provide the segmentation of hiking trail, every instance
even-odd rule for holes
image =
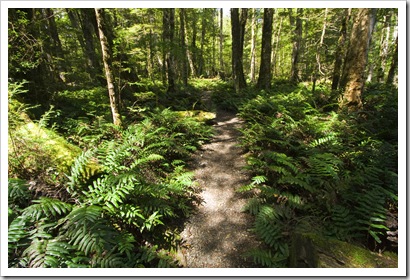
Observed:
[[[235,192],[238,188],[249,183],[250,177],[250,172],[243,169],[246,165],[242,148],[238,146],[237,138],[241,135],[238,130],[243,122],[233,113],[221,110],[217,110],[214,128],[215,134],[210,143],[205,144],[194,155],[189,167],[193,170],[197,184],[201,190],[200,196],[202,201],[195,213],[190,216],[181,235],[183,242],[181,248],[184,267],[206,268],[223,267],[228,268],[255,267],[250,259],[245,259],[243,255],[249,249],[256,248],[259,244],[253,233],[249,231],[254,218],[249,214],[242,211],[246,201],[246,195]]]

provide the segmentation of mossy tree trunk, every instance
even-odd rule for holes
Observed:
[[[363,8],[358,10],[353,24],[348,51],[345,59],[344,74],[343,82],[345,80],[344,94],[340,106],[343,107],[347,107],[349,111],[355,111],[362,108],[362,102],[361,95],[364,85],[364,73],[367,62],[367,57],[372,31],[374,25],[376,9]]]
[[[113,123],[118,126],[122,126],[121,117],[119,110],[119,97],[115,90],[114,83],[114,79],[112,71],[112,56],[107,39],[105,30],[104,13],[104,9],[96,8],[95,10],[98,27],[101,46],[102,52],[102,56],[106,77],[109,96],[112,115],[113,119]]]

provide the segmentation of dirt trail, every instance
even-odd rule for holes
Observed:
[[[234,268],[239,267],[253,267],[252,261],[243,258],[243,253],[252,248],[258,247],[258,242],[249,229],[253,220],[250,215],[241,211],[246,201],[246,197],[234,191],[239,187],[249,183],[249,174],[243,170],[245,163],[242,150],[238,145],[237,138],[240,134],[237,130],[241,125],[241,121],[232,113],[224,111],[218,111],[216,116],[215,135],[212,141],[204,146],[194,156],[190,167],[194,170],[196,181],[202,190],[201,196],[203,200],[196,213],[190,217],[181,235],[183,239],[182,253],[184,258],[185,267],[207,268],[222,267]]]

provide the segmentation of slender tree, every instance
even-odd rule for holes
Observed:
[[[272,29],[273,17],[274,9],[270,8],[264,8],[262,37],[261,61],[259,75],[257,86],[260,89],[269,89],[270,87],[272,77],[271,70],[271,65],[272,43]]]
[[[96,51],[95,43],[94,42],[94,38],[98,38],[98,29],[96,30],[93,23],[96,23],[96,19],[95,12],[93,9],[84,8],[79,10],[79,14],[77,14],[80,20],[81,29],[83,34],[85,46],[85,52],[87,59],[88,68],[90,71],[89,75],[92,80],[100,73],[101,65],[98,59],[98,55]]]
[[[187,49],[185,41],[185,9],[179,9],[180,21],[180,44],[182,51],[182,56],[180,59],[182,67],[181,68],[181,76],[184,86],[187,86],[188,82],[188,72],[187,57],[185,56]]]
[[[167,78],[168,86],[167,93],[176,93],[175,74],[175,69],[174,44],[175,20],[175,8],[167,8],[163,10],[163,41],[165,50],[164,55],[165,53],[165,63]]]
[[[219,19],[219,42],[219,60],[220,68],[219,75],[221,79],[224,79],[225,77],[224,72],[225,64],[224,66],[223,53],[223,43],[224,39],[223,30],[223,8],[220,8]]]
[[[342,17],[341,26],[339,33],[339,37],[335,53],[335,58],[333,74],[332,79],[332,87],[331,85],[332,90],[337,90],[339,86],[342,64],[343,64],[344,50],[344,46],[346,41],[347,35],[347,25],[350,18],[351,10],[352,9],[344,9],[344,13]]]
[[[388,76],[386,82],[388,84],[393,84],[394,77],[398,64],[398,36],[396,36],[395,43],[395,50],[393,55],[392,60],[388,74]]]
[[[58,32],[57,27],[55,20],[55,16],[53,10],[50,8],[43,9],[43,14],[48,23],[48,29],[47,27],[48,34],[48,38],[50,42],[51,53],[53,57],[52,59],[58,74],[59,80],[60,78],[62,82],[66,82],[66,71],[67,73],[66,66],[67,62],[65,60],[64,53]]]
[[[361,108],[362,106],[361,94],[364,86],[364,71],[366,66],[368,50],[375,19],[375,13],[376,9],[360,8],[357,12],[352,29],[352,33],[350,39],[348,51],[345,60],[344,73],[346,84],[343,97],[341,104],[342,107],[347,107],[349,111],[354,111]]]
[[[251,33],[251,61],[250,74],[250,78],[252,83],[255,83],[256,79],[256,41],[257,33],[256,14],[256,10],[254,7],[252,10]]]
[[[293,34],[293,46],[292,51],[291,70],[290,81],[294,83],[300,82],[299,81],[299,71],[298,67],[300,51],[301,44],[302,38],[302,22],[301,18],[303,14],[303,9],[298,7],[297,12],[296,19],[294,18],[293,14],[292,9],[289,9],[289,13],[290,25],[295,27]]]
[[[114,79],[112,69],[112,57],[111,50],[109,47],[108,41],[106,36],[104,16],[104,10],[100,8],[95,8],[96,18],[99,32],[100,44],[101,42],[102,56],[106,77],[111,109],[113,120],[114,125],[121,126],[122,124],[121,120],[121,116],[119,112],[119,97],[115,90],[114,83]]]
[[[386,13],[383,17],[383,23],[384,21],[383,28],[381,33],[380,42],[380,59],[378,59],[378,64],[377,81],[380,82],[384,82],[385,74],[387,66],[387,59],[389,51],[390,32],[391,10],[387,8]]]
[[[232,67],[234,83],[236,92],[238,93],[246,87],[246,83],[243,70],[243,47],[244,31],[246,22],[247,14],[247,9],[241,9],[241,17],[239,14],[239,8],[232,8],[231,11],[232,40]]]
[[[271,64],[273,68],[273,75],[276,75],[277,69],[277,59],[280,48],[280,46],[281,40],[280,42],[282,28],[283,18],[281,15],[278,29],[276,32],[276,43],[274,44],[275,46],[272,51],[272,62]]]
[[[325,35],[326,31],[327,21],[328,7],[327,9],[326,7],[324,16],[322,32],[320,40],[318,47],[316,51],[316,56],[315,54],[316,60],[316,66],[313,75],[313,81],[312,90],[313,94],[315,92],[316,82],[319,74],[324,75],[325,75],[322,71],[321,67],[320,56],[322,51],[324,40]]]

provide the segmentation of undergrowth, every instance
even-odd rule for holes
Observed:
[[[8,267],[34,267],[72,268],[81,267],[130,267],[175,267],[179,265],[173,255],[179,243],[178,227],[182,218],[189,216],[197,199],[197,194],[193,180],[193,174],[186,170],[184,160],[204,141],[211,136],[211,128],[188,117],[181,118],[177,113],[168,109],[162,110],[158,109],[151,112],[147,112],[143,119],[123,129],[111,126],[101,120],[94,120],[101,129],[87,133],[88,126],[82,127],[84,134],[78,136],[84,140],[83,151],[74,161],[64,175],[53,178],[55,188],[43,188],[43,192],[37,192],[36,188],[40,187],[36,177],[24,178],[9,176],[8,222]],[[17,128],[21,125],[19,110],[11,115]],[[36,151],[28,149],[25,153],[33,153]],[[13,175],[24,174],[23,170]]]
[[[325,88],[318,90],[314,94],[304,85],[294,86],[281,84],[270,92],[262,92],[241,106],[239,114],[247,123],[242,131],[241,144],[248,152],[247,161],[249,169],[253,171],[255,175],[251,184],[243,187],[238,191],[257,190],[245,209],[257,217],[253,229],[264,242],[266,248],[249,252],[257,264],[269,267],[284,267],[288,265],[292,233],[315,233],[362,245],[372,250],[395,250],[397,244],[388,240],[397,228],[397,223],[391,223],[391,218],[397,219],[397,90],[376,85],[370,86],[364,94],[365,101],[363,110],[354,114],[348,114],[332,109],[337,107],[337,99]]]

